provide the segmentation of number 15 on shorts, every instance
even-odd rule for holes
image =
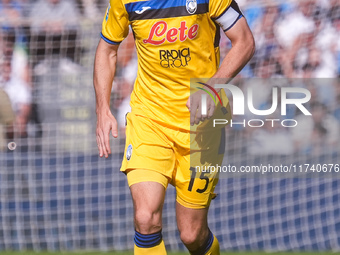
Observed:
[[[204,181],[204,183],[202,186],[202,188],[197,188],[195,191],[199,193],[203,193],[207,190],[209,183],[209,177],[210,173],[209,171],[203,172],[196,172],[196,168],[192,167],[190,167],[191,175],[190,182],[188,187],[188,191],[193,191],[193,187],[196,180],[199,178],[199,179]],[[196,174],[200,176],[197,178]]]

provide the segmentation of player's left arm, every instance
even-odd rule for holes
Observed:
[[[225,33],[232,43],[232,47],[224,59],[220,67],[216,73],[212,78],[218,78],[223,80],[223,83],[227,83],[238,74],[249,61],[252,57],[255,51],[255,43],[254,38],[245,18],[242,17],[241,19],[237,21],[235,25],[227,31]]]
[[[232,45],[231,49],[225,57],[220,67],[212,78],[219,78],[219,82],[223,83],[227,83],[235,77],[242,69],[246,65],[253,55],[255,51],[255,43],[254,38],[245,18],[242,17],[228,30],[225,32],[226,36],[231,40]],[[215,105],[212,99],[208,96],[207,103],[207,115],[202,115],[200,109],[201,100],[201,96],[197,95],[196,97],[190,97],[187,103],[188,108],[191,113],[190,121],[191,125],[195,124],[199,124],[199,122],[211,117],[214,113]],[[213,80],[210,80],[209,85],[213,86]],[[195,93],[201,93],[201,91]]]

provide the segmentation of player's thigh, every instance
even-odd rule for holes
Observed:
[[[181,232],[185,229],[198,229],[203,228],[208,226],[207,222],[208,208],[196,209],[189,208],[185,207],[177,202],[176,205],[176,216],[178,227]]]
[[[163,185],[157,182],[149,181],[145,181],[147,182],[142,182],[136,183],[130,186],[131,195],[133,200],[135,211],[141,210],[146,210],[150,212],[160,212],[164,203],[165,193],[165,189]]]
[[[145,234],[154,233],[160,230],[162,226],[162,210],[164,202],[166,189],[168,183],[168,179],[163,175],[157,172],[149,170],[139,169],[135,169],[127,171],[127,177],[133,201],[134,207],[134,213],[135,227],[138,232]],[[147,179],[143,179],[146,175]]]
[[[176,212],[177,224],[181,239],[187,245],[201,243],[205,240],[209,232],[207,218],[208,212],[208,208],[196,209],[188,208],[184,206],[177,202],[176,205]]]

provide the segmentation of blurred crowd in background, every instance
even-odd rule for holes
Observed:
[[[296,128],[294,132],[281,129],[264,128],[256,130],[251,128],[243,134],[251,138],[250,150],[257,154],[256,146],[264,147],[262,152],[268,151],[273,153],[290,154],[297,151],[309,153],[312,148],[322,149],[330,144],[338,144],[340,117],[340,85],[339,81],[340,69],[340,0],[264,1],[239,0],[238,2],[242,9],[254,34],[256,42],[256,54],[238,77],[247,78],[279,79],[284,78],[326,78],[335,79],[335,82],[299,84],[312,92],[312,99],[308,106],[316,112],[310,120],[308,130]],[[85,72],[93,72],[88,68],[84,68],[80,60],[85,54],[94,59],[94,49],[86,50],[81,44],[81,35],[87,23],[99,24],[93,34],[98,35],[99,41],[100,25],[109,0],[0,0],[0,124],[7,129],[0,132],[0,152],[6,145],[4,134],[9,138],[18,137],[39,136],[41,132],[29,133],[27,127],[31,122],[37,126],[41,125],[34,94],[37,89],[38,77],[46,75],[57,60],[58,68],[64,74],[81,75]],[[124,130],[125,114],[129,109],[129,97],[136,77],[137,63],[132,34],[121,44],[117,71],[112,93],[112,105],[122,132]],[[275,83],[257,84],[256,107],[265,109],[271,101],[271,88]],[[284,148],[275,152],[273,145],[259,144],[260,137],[265,138],[271,137],[286,144]],[[221,57],[226,55],[231,46],[229,40],[222,36],[221,43]],[[281,133],[290,132],[289,139],[281,137]],[[231,133],[240,131],[236,128]]]
[[[107,5],[107,1],[93,0],[0,0],[0,91],[1,89],[0,100],[4,105],[9,99],[11,107],[2,108],[0,112],[0,124],[7,125],[7,136],[23,138],[29,136],[27,126],[31,122],[40,125],[39,115],[34,97],[34,93],[37,88],[37,77],[48,74],[51,70],[52,62],[58,62],[58,67],[62,73],[81,75],[80,57],[84,53],[80,43],[81,26],[85,20],[99,24],[104,12],[103,6]],[[6,148],[7,144],[4,140],[4,129],[0,134],[0,150]],[[91,52],[86,54],[95,54]]]

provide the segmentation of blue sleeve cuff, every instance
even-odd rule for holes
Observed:
[[[122,42],[117,42],[110,40],[107,38],[101,33],[100,34],[101,38],[106,42],[113,45],[117,45],[121,43]]]

